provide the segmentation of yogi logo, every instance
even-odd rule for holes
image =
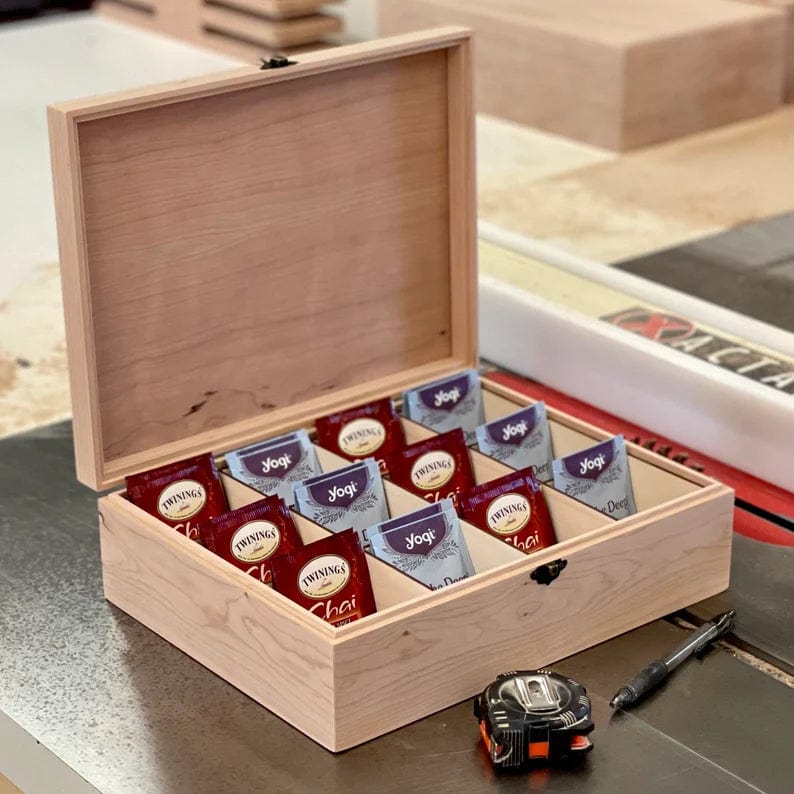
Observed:
[[[281,443],[265,450],[254,451],[244,456],[241,460],[246,470],[255,477],[263,477],[282,479],[292,472],[301,461],[303,457],[303,448],[300,441],[290,441],[286,443]]]
[[[352,502],[358,491],[358,486],[353,480],[350,483],[344,486],[334,486],[328,490],[328,496],[327,498],[328,504],[334,504],[338,499],[347,501],[347,503]]]
[[[531,515],[531,509],[529,501],[522,495],[515,493],[509,493],[495,499],[488,507],[486,518],[489,528],[496,534],[506,536],[512,535],[520,531],[529,522]]]
[[[342,590],[350,579],[351,571],[349,563],[339,555],[322,555],[312,560],[301,568],[298,577],[299,590],[306,596],[317,600],[327,598],[334,595]]]
[[[340,432],[337,440],[339,448],[346,454],[357,457],[361,457],[369,455],[382,446],[386,438],[386,431],[383,425],[378,421],[367,417],[354,420],[345,425]]]
[[[258,563],[272,556],[280,544],[280,534],[278,528],[271,522],[261,520],[246,523],[235,532],[231,540],[231,549],[234,556],[239,560],[246,563]]]
[[[348,469],[343,470],[322,482],[308,486],[310,496],[317,504],[337,508],[347,508],[355,501],[362,497],[368,489],[370,481],[368,471],[364,464],[353,464],[356,468],[352,471]]]
[[[420,456],[415,462],[411,470],[411,480],[416,487],[425,490],[434,490],[444,485],[451,480],[455,471],[455,462],[452,455],[444,451],[433,451]]]
[[[516,423],[507,423],[502,429],[502,442],[508,442],[514,438],[518,440],[522,439],[528,432],[528,425],[524,420]]]
[[[441,384],[418,391],[421,402],[429,409],[445,411],[451,411],[456,408],[467,395],[469,391],[469,375],[465,375],[448,380]]]
[[[606,460],[604,454],[600,454],[592,458],[585,458],[580,461],[580,469],[579,471],[580,475],[585,475],[589,472],[596,470],[600,473],[606,464]]]
[[[272,470],[274,474],[286,471],[291,468],[292,458],[289,454],[286,453],[276,458],[267,458],[262,461],[262,473],[266,475],[270,475]]]
[[[165,518],[171,521],[183,521],[192,517],[199,513],[206,503],[206,490],[202,484],[193,480],[180,480],[169,485],[160,493],[157,504],[158,512]]]
[[[588,450],[568,456],[564,460],[564,467],[569,475],[578,479],[583,479],[595,481],[610,467],[613,462],[615,453],[613,443],[608,441]]]

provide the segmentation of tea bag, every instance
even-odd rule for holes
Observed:
[[[467,491],[475,484],[471,461],[462,430],[456,429],[412,444],[388,458],[386,462],[391,480],[396,484],[431,502],[435,502],[445,498],[451,498],[454,502],[458,495]]]
[[[292,502],[294,485],[308,478],[322,473],[315,450],[306,431],[301,429],[297,431],[226,453],[226,463],[232,476],[263,494],[280,496],[290,506]]]
[[[453,504],[448,498],[433,505],[369,528],[368,532],[372,553],[377,557],[431,588],[438,589],[474,575],[475,571]]]
[[[554,484],[557,489],[616,519],[624,518],[636,512],[627,455],[623,436],[619,435],[584,450],[553,460]]]
[[[265,584],[270,584],[272,579],[271,565],[274,558],[283,554],[291,553],[304,546],[293,520],[292,515],[283,500],[276,496],[270,496],[251,504],[210,519],[199,526],[199,534],[202,544],[211,551]]]
[[[403,395],[403,414],[408,418],[440,433],[457,428],[463,429],[467,444],[474,444],[476,427],[484,422],[481,387],[477,370],[471,369],[457,375],[439,380],[418,388],[406,391]]]
[[[550,481],[553,477],[552,466],[553,458],[551,436],[547,420],[545,403],[539,401],[533,405],[519,410],[507,416],[479,426],[476,430],[477,445],[481,452],[504,463],[514,469],[523,469],[532,467],[535,478],[542,482]]]
[[[542,488],[534,477],[531,468],[508,474],[495,480],[475,487],[459,498],[459,513],[464,520],[527,553],[545,548],[557,542]]]
[[[367,561],[353,530],[347,530],[306,545],[289,554],[276,557],[272,563],[274,589],[299,604],[312,613],[334,626],[341,626],[375,613],[376,605]]]
[[[371,456],[376,458],[382,474],[386,473],[385,457],[403,448],[405,444],[404,433],[400,418],[390,396],[376,401],[317,419],[315,425],[319,445],[350,460],[362,459]]]
[[[227,498],[214,460],[210,452],[192,458],[165,465],[148,471],[125,477],[127,496],[130,501],[192,540],[198,540],[198,524],[229,510]]]
[[[295,487],[294,494],[296,508],[301,514],[332,531],[338,532],[352,527],[357,532],[362,549],[370,548],[365,529],[373,524],[388,519],[389,515],[383,484],[378,465],[372,457],[337,470],[307,479]]]

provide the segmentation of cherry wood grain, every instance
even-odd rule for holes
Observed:
[[[467,34],[457,29],[318,53],[282,70],[247,70],[86,101],[68,102],[49,111],[79,478],[95,487],[111,485],[127,474],[208,449],[219,452],[253,439],[286,430],[357,399],[365,401],[476,363],[476,265],[473,174],[473,126]]]

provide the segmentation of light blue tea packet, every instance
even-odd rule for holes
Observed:
[[[378,463],[371,457],[342,468],[310,478],[295,486],[294,491],[295,506],[300,514],[334,532],[339,532],[352,527],[356,531],[362,549],[369,550],[367,528],[389,518],[388,507]]]
[[[407,418],[441,433],[460,427],[466,436],[467,445],[475,442],[475,430],[484,420],[480,380],[476,370],[472,369],[459,374],[436,381],[403,393],[403,415]]]
[[[553,458],[551,436],[544,402],[538,402],[499,419],[478,426],[476,430],[477,445],[481,452],[517,470],[525,469],[531,467],[536,478],[543,482],[549,481],[553,478],[552,465]]]
[[[292,505],[293,489],[295,484],[322,472],[314,447],[306,431],[301,429],[278,437],[229,452],[225,456],[230,475],[265,495],[276,495],[282,498],[288,505]]]
[[[636,512],[627,454],[623,436],[619,435],[584,450],[553,460],[554,484],[555,488],[575,498],[616,519],[624,518]]]
[[[429,506],[369,528],[368,533],[373,555],[435,590],[474,575],[475,571],[453,503],[450,499],[444,499]]]

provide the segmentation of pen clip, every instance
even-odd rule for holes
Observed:
[[[716,630],[713,635],[709,637],[695,649],[694,653],[697,658],[703,658],[711,649],[715,643],[731,632],[734,626],[735,610],[731,610],[714,618],[711,622],[714,626]]]

